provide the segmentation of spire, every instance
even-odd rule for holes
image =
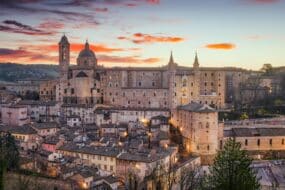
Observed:
[[[197,52],[196,50],[195,54],[195,58],[193,66],[195,69],[195,67],[199,67],[199,62]]]
[[[171,50],[170,60],[169,58],[169,64],[174,64],[173,53]]]
[[[65,34],[65,32],[60,41],[60,43],[68,43],[68,40]]]
[[[85,49],[89,49],[89,45],[88,40],[87,38],[85,45]]]

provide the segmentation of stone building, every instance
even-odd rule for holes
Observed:
[[[211,162],[215,155],[218,148],[218,136],[219,132],[218,113],[215,109],[205,104],[201,104],[194,102],[183,106],[179,106],[172,116],[171,123],[180,130],[183,138],[183,144],[187,151],[201,156],[201,161],[203,164]]]
[[[40,100],[45,101],[55,101],[56,99],[56,86],[58,82],[58,80],[46,80],[48,81],[44,81],[40,83],[39,90],[39,96]]]
[[[273,156],[269,153],[273,153],[276,156],[281,156],[285,154],[285,133],[284,122],[283,118],[277,119],[273,118],[268,120],[262,119],[254,121],[249,120],[243,121],[237,121],[225,122],[223,130],[222,129],[223,133],[219,133],[219,149],[221,149],[225,143],[226,140],[230,138],[235,138],[235,140],[241,144],[241,148],[248,151],[250,155],[254,157],[259,159],[265,156]]]
[[[30,122],[30,120],[28,116],[28,110],[26,106],[20,105],[6,105],[1,107],[1,119],[3,124],[6,124],[10,126],[21,126]]]
[[[163,108],[174,109],[178,106],[187,104],[192,101],[196,101],[222,109],[225,105],[225,72],[221,70],[212,68],[200,68],[197,53],[192,67],[182,67],[175,63],[171,53],[169,64],[162,67],[146,68],[126,68],[120,67],[110,68],[106,68],[97,65],[97,59],[95,54],[90,48],[87,41],[85,47],[79,54],[77,61],[77,65],[70,65],[69,54],[70,45],[66,36],[63,36],[59,44],[59,53],[60,77],[59,82],[56,88],[56,100],[66,103],[81,104],[98,104],[102,103],[119,107],[138,108]]]

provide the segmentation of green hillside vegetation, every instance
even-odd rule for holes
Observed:
[[[0,63],[0,81],[4,81],[13,82],[18,80],[33,79],[52,79],[57,77],[58,75],[58,66],[56,65],[50,65],[38,64],[28,65],[12,63]]]

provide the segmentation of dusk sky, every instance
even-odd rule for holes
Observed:
[[[143,0],[0,0],[0,62],[9,62],[31,64],[58,64],[58,51],[57,44],[65,31],[71,45],[71,64],[75,64],[79,52],[87,39],[95,53],[99,64],[106,66],[161,66],[167,64],[171,50],[177,63],[184,66],[192,66],[195,52],[197,49],[201,67],[239,67],[257,70],[261,68],[264,63],[270,63],[274,66],[285,66],[285,0]]]

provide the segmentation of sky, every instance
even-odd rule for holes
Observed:
[[[87,39],[98,60],[98,64],[108,67],[115,66],[157,67],[168,64],[170,52],[173,51],[174,60],[181,66],[192,66],[196,50],[198,54],[201,67],[238,67],[256,70],[260,69],[264,63],[270,63],[274,66],[285,66],[285,0],[0,0],[0,62],[9,62],[27,64],[58,64],[58,42],[63,34],[67,35],[71,48],[71,64],[76,64],[76,58]]]

